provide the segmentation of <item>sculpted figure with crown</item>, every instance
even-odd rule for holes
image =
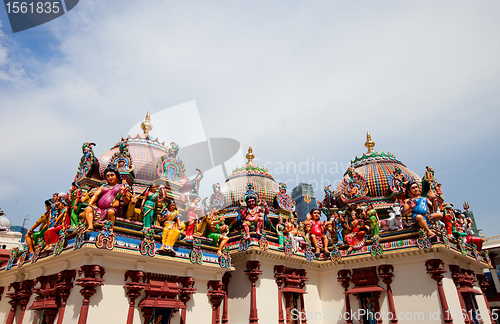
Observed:
[[[241,212],[243,223],[242,225],[246,234],[246,239],[250,239],[250,226],[256,226],[256,233],[260,235],[260,230],[264,223],[264,215],[269,214],[269,209],[265,200],[262,201],[262,206],[257,206],[258,198],[257,193],[253,189],[253,183],[248,183],[248,189],[244,198],[246,204],[246,208],[242,209]]]

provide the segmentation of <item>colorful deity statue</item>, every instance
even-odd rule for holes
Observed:
[[[127,204],[130,200],[131,194],[127,187],[123,185],[120,173],[113,164],[109,164],[105,170],[104,173],[107,183],[101,186],[94,194],[90,200],[88,205],[85,210],[85,215],[88,226],[87,230],[90,231],[94,230],[94,220],[98,220],[102,221],[106,219],[110,221],[112,225],[110,230],[112,233],[115,219],[119,211],[120,201],[121,198]]]
[[[87,142],[82,145],[82,151],[83,155],[82,155],[74,181],[77,182],[81,180],[85,177],[91,177],[94,169],[95,165],[97,165],[97,158],[96,158],[92,148],[96,144]]]
[[[389,185],[391,192],[399,192],[404,193],[407,180],[400,167],[395,167],[395,169],[389,179]]]
[[[218,211],[214,206],[211,211],[207,217],[207,222],[206,233],[208,238],[212,239],[212,245],[218,247],[217,255],[222,255],[222,251],[229,239],[227,235],[228,231],[228,226],[224,222],[224,217],[219,215]]]
[[[337,238],[337,245],[344,245],[343,228],[345,221],[344,216],[344,212],[342,211],[337,212],[339,213],[334,214],[334,225],[335,231]]]
[[[186,235],[185,240],[188,241],[193,241],[193,236],[195,228],[198,222],[199,216],[200,212],[201,214],[201,208],[197,205],[199,204],[201,200],[199,196],[195,195],[191,195],[188,199],[187,202],[186,211],[187,209],[188,219],[186,229]]]
[[[165,250],[169,252],[173,251],[173,246],[177,241],[180,235],[181,223],[180,225],[179,214],[176,205],[174,201],[169,201],[165,206],[161,213],[161,215],[159,218],[159,222],[163,224],[162,239],[162,244],[160,250]]]
[[[453,235],[452,231],[454,218],[453,205],[451,204],[443,203],[440,208],[441,211],[443,215],[442,220],[444,224],[447,236],[452,237]]]
[[[54,218],[50,220],[51,225],[44,234],[46,245],[45,249],[48,250],[52,248],[59,240],[59,232],[62,230],[66,230],[70,225],[69,206],[65,199],[59,197],[56,206],[57,213],[55,215],[55,220]]]
[[[27,233],[26,237],[26,241],[28,245],[30,253],[33,253],[36,246],[38,246],[44,240],[45,234],[50,225],[51,209],[51,204],[50,200],[46,200],[45,203],[46,211],[35,223]],[[34,230],[39,227],[39,231]]]
[[[147,192],[145,193],[143,201],[141,207],[143,214],[143,230],[150,228],[154,223],[154,219],[156,206],[157,202],[160,197],[160,194],[158,190],[156,185],[152,184],[149,188]]]
[[[69,191],[69,198],[71,203],[70,207],[71,209],[70,213],[71,227],[69,228],[77,228],[78,224],[79,216],[82,204],[82,191],[78,182],[73,182],[71,187]]]
[[[377,213],[375,209],[372,204],[368,204],[368,208],[365,211],[366,216],[368,219],[372,237],[373,236],[378,236],[379,234],[379,218]]]
[[[320,239],[323,244],[323,251],[328,253],[328,239],[325,232],[325,228],[324,224],[320,219],[320,212],[319,208],[313,208],[311,211],[311,223],[309,231],[309,237],[311,241],[316,253],[320,253],[320,248],[318,242]]]
[[[422,191],[418,183],[411,179],[407,184],[406,189],[406,198],[403,213],[403,215],[411,215],[413,221],[418,223],[421,228],[425,231],[426,235],[431,238],[437,235],[428,228],[432,223],[442,218],[442,214],[436,211],[438,202],[434,191],[430,190],[427,193],[427,197],[422,197]]]
[[[280,247],[284,247],[284,245],[286,238],[285,233],[284,235],[285,229],[285,224],[283,218],[283,216],[280,216],[278,222],[276,226],[276,230],[278,237],[278,242]]]
[[[250,226],[256,226],[256,233],[260,236],[260,231],[264,223],[264,217],[269,214],[269,209],[265,200],[262,202],[262,206],[257,206],[257,194],[253,190],[253,183],[248,183],[248,189],[244,198],[246,204],[246,208],[242,209],[241,212],[243,223],[242,225],[246,234],[246,239],[250,239]]]
[[[438,203],[443,203],[443,200],[441,187],[442,185],[438,183],[434,176],[435,172],[432,167],[427,166],[426,169],[425,175],[422,179],[422,194],[420,194],[424,197],[427,197],[429,193],[433,196],[436,196]]]
[[[365,243],[364,236],[367,229],[362,219],[358,218],[357,210],[351,210],[351,222],[348,228],[352,233],[347,234],[345,238],[349,246],[348,251],[350,253],[353,249],[358,250],[364,247]]]
[[[335,197],[333,193],[330,189],[331,185],[329,185],[324,188],[325,196],[324,200],[323,200],[322,204],[326,210],[336,207],[336,201]],[[324,214],[328,216],[328,214],[323,210]]]

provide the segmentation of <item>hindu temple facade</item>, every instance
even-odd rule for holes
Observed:
[[[212,184],[213,194],[205,200],[198,196],[203,176],[201,170],[194,179],[187,179],[184,164],[177,154],[180,148],[174,143],[167,145],[148,135],[152,127],[147,117],[142,126],[144,133],[122,139],[99,159],[93,153],[93,143],[84,143],[72,191],[46,202],[46,212],[29,232],[31,246],[13,249],[8,262],[0,267],[0,323],[14,324],[33,323],[146,323],[312,323],[494,323],[483,292],[486,288],[482,270],[491,266],[488,254],[481,251],[481,241],[462,231],[461,224],[466,228],[468,208],[455,219],[452,231],[447,220],[450,214],[432,170],[428,168],[423,178],[410,170],[392,154],[373,151],[374,143],[369,136],[365,145],[369,151],[354,160],[338,187],[333,190],[325,188],[326,196],[319,208],[301,223],[297,219],[294,201],[287,192],[286,185],[277,182],[269,171],[255,163],[252,148],[248,151],[246,164],[234,170],[224,184]],[[439,202],[443,220],[430,225],[431,236],[413,223],[411,215],[402,215],[409,201],[405,187],[412,180],[429,192],[426,199]],[[319,211],[325,214],[327,222],[314,219]]]

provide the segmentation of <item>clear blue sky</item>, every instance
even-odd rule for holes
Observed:
[[[43,201],[54,192],[67,191],[76,171],[83,141],[95,142],[98,157],[104,153],[149,111],[153,113],[195,99],[207,137],[233,137],[245,147],[251,144],[260,164],[265,164],[278,181],[289,181],[289,189],[298,181],[317,181],[319,188],[339,180],[345,167],[354,156],[363,154],[366,131],[372,133],[376,151],[389,151],[419,175],[423,175],[427,165],[434,167],[438,181],[442,183],[445,200],[459,206],[468,201],[480,227],[488,236],[500,233],[496,202],[499,196],[500,171],[497,166],[499,155],[500,74],[499,1],[493,1],[283,1],[102,1],[84,0],[64,16],[38,27],[12,35],[4,9],[0,7],[0,136],[0,206],[16,226],[22,224],[22,215],[15,201],[30,215],[29,226],[44,212]],[[283,164],[312,165],[313,161],[339,165],[339,171],[315,172],[311,169],[297,174],[279,167]],[[171,123],[183,123],[189,128],[190,120],[172,120]],[[154,127],[169,127],[168,122]],[[178,139],[164,138],[167,143]],[[212,183],[201,183],[209,189]]]

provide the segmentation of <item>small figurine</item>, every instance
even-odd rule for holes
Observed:
[[[30,253],[33,253],[35,249],[35,246],[38,246],[44,238],[46,232],[50,224],[51,204],[50,200],[46,200],[45,203],[46,208],[46,212],[38,219],[32,227],[27,233],[26,237],[26,241],[28,245]],[[39,230],[35,232],[33,231],[40,226]]]
[[[191,200],[190,202],[188,198],[187,206],[188,220],[186,230],[186,235],[185,240],[188,241],[192,241],[195,227],[198,222],[198,215],[201,211],[201,207],[198,207],[198,203],[201,201],[200,197],[196,195],[192,195],[191,197],[192,201]]]
[[[176,205],[174,201],[170,201],[165,207],[162,211],[161,216],[158,222],[163,223],[162,240],[162,244],[160,250],[165,250],[169,252],[173,251],[173,246],[177,241],[180,235],[180,223],[178,215],[178,211]]]
[[[324,235],[325,231],[325,227],[322,221],[320,221],[320,212],[319,208],[313,208],[311,211],[311,215],[312,217],[310,229],[309,231],[310,239],[315,249],[315,252],[319,254],[320,250],[318,243],[318,240],[321,240],[323,244],[323,251],[328,253],[328,240],[326,235]]]
[[[65,199],[59,198],[56,205],[57,211],[57,216],[55,219],[51,219],[51,224],[53,224],[45,233],[45,239],[46,245],[45,249],[48,250],[54,246],[59,240],[59,232],[68,228],[70,223],[69,218],[69,209],[68,204]]]
[[[440,209],[443,214],[442,220],[445,226],[446,234],[449,238],[453,236],[452,229],[452,225],[454,217],[453,206],[452,204],[443,203],[440,208]]]
[[[335,232],[337,236],[337,245],[343,245],[344,243],[343,233],[343,228],[344,222],[345,222],[343,217],[344,213],[343,211],[339,211],[335,216],[334,222],[335,228]]]
[[[123,198],[124,202],[128,203],[130,199],[130,193],[122,183],[121,175],[115,166],[111,164],[109,164],[104,172],[106,178],[107,184],[102,185],[95,193],[90,200],[88,206],[85,210],[85,216],[87,221],[88,227],[87,231],[91,231],[94,230],[93,224],[95,219],[100,220],[108,219],[111,223],[111,227],[110,231],[113,232],[113,228],[116,215],[118,214],[118,210],[121,198]]]
[[[77,228],[78,226],[79,215],[82,203],[82,192],[80,188],[80,186],[76,181],[74,182],[73,182],[70,190],[69,191],[70,198],[71,204],[71,214],[70,212],[71,227],[69,228]]]
[[[226,235],[228,231],[228,226],[224,224],[224,217],[219,217],[217,209],[213,207],[211,213],[207,217],[207,237],[212,239],[213,245],[218,247],[217,255],[222,256],[222,251],[224,247],[227,243],[229,239]]]
[[[153,184],[149,188],[149,190],[145,194],[145,196],[141,205],[141,209],[143,213],[143,230],[150,228],[153,225],[156,204],[158,200],[159,196],[159,192],[157,190],[157,186]]]
[[[284,234],[285,228],[285,226],[283,222],[283,216],[280,216],[278,223],[276,227],[276,231],[278,235],[278,242],[281,249],[282,247],[283,249],[286,238]]]
[[[431,239],[437,235],[429,229],[429,227],[433,221],[439,220],[443,217],[441,213],[436,213],[437,205],[437,197],[431,189],[427,193],[427,198],[421,196],[422,191],[418,183],[411,179],[407,184],[405,206],[404,205],[403,215],[411,214],[413,221],[418,223],[421,228],[425,231],[425,234]]]
[[[372,204],[368,204],[368,208],[365,212],[367,217],[368,217],[369,222],[372,236],[378,236],[379,234],[379,218],[377,213]]]
[[[250,237],[250,226],[255,224],[256,228],[256,233],[260,236],[260,231],[264,223],[264,219],[263,215],[269,214],[269,210],[267,204],[265,200],[262,202],[262,206],[257,206],[257,196],[252,189],[251,183],[249,183],[249,189],[245,196],[246,208],[240,211],[243,219],[243,227],[246,234],[246,238],[249,239]]]
[[[363,223],[363,220],[357,218],[356,211],[352,211],[351,216],[352,220],[349,229],[352,232],[346,235],[346,240],[349,246],[347,253],[351,252],[353,249],[358,250],[364,247],[365,243],[364,237],[366,228]]]

